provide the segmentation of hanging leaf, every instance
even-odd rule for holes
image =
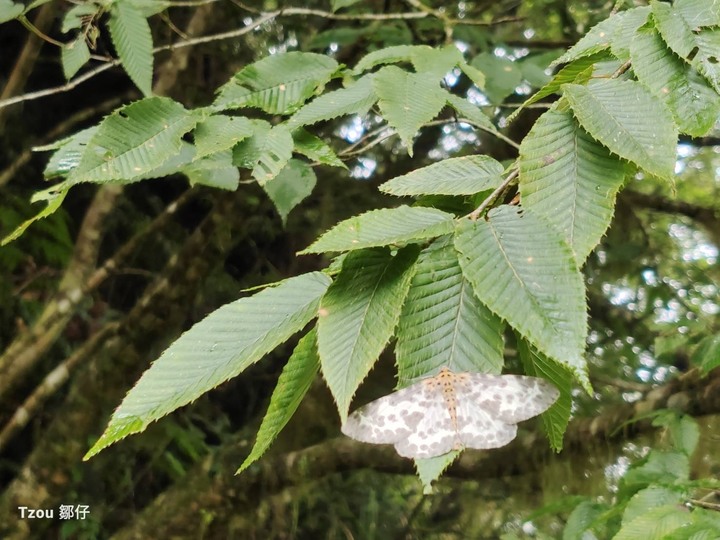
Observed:
[[[69,187],[65,187],[64,189],[61,188],[51,196],[45,198],[47,205],[44,209],[40,211],[34,216],[28,219],[15,228],[15,230],[0,240],[0,247],[6,246],[6,245],[20,237],[30,225],[41,219],[48,217],[59,209],[67,194]]]
[[[180,152],[183,142],[181,138],[194,127],[197,121],[197,116],[185,110],[183,106],[168,98],[152,97],[141,100],[118,109],[101,122],[96,132],[90,140],[76,169],[71,172],[69,179],[73,183],[85,182],[136,181]]]
[[[501,206],[487,213],[487,220],[461,220],[457,229],[455,245],[460,254],[459,260],[464,275],[471,283],[477,297],[498,316],[505,320],[544,354],[569,367],[583,384],[587,386],[586,364],[583,355],[587,330],[587,317],[583,282],[570,250],[553,230],[530,212],[509,206]]]
[[[520,174],[519,185],[523,203],[560,233],[575,254],[577,263],[580,267],[609,226],[613,213],[616,195],[626,176],[625,166],[577,125],[570,113],[551,110],[542,115],[522,142],[519,163]]]
[[[592,82],[587,86],[569,84],[563,85],[563,92],[580,124],[589,134],[616,154],[635,163],[640,167],[662,178],[671,178],[674,172],[677,137],[677,129],[667,108],[638,82],[610,79],[602,81]]]
[[[649,89],[655,96],[664,101],[672,113],[680,131],[695,136],[703,136],[712,128],[720,112],[720,97],[690,66],[674,55],[667,49],[664,42],[653,28],[637,31],[631,47],[633,69],[639,81]]]
[[[421,74],[413,74],[393,66],[388,66],[376,73],[373,82],[375,91],[379,98],[378,104],[387,122],[396,129],[401,139],[408,148],[408,152],[412,157],[412,140],[422,125],[431,120],[440,112],[446,101],[445,94],[439,86],[436,81]]]
[[[146,97],[152,94],[153,59],[151,30],[146,18],[132,2],[124,1],[112,2],[110,10],[110,18],[108,22],[108,26],[113,43],[123,67],[131,79]]]
[[[388,249],[375,249],[352,252],[345,257],[341,271],[322,299],[318,324],[318,345],[323,375],[337,404],[342,421],[346,420],[351,399],[389,340],[397,323],[413,272],[413,265],[418,254],[417,246],[409,246],[398,251],[394,257]]]
[[[303,128],[297,128],[292,133],[295,151],[306,156],[311,159],[326,165],[343,168],[347,170],[347,166],[340,160],[331,147],[318,137],[309,132]]]
[[[182,335],[154,362],[128,394],[113,415],[105,431],[83,459],[88,459],[109,445],[133,433],[141,432],[152,422],[193,401],[206,392],[240,373],[302,328],[316,315],[320,299],[328,287],[330,279],[322,273],[314,272],[286,280],[276,287],[266,289],[251,297],[241,299],[219,308]]]
[[[320,88],[330,80],[339,67],[335,60],[325,55],[302,52],[288,52],[267,57],[245,67],[232,78],[229,82],[219,89],[219,94],[212,107],[217,110],[247,107],[257,107],[270,114],[289,114],[297,109]]]
[[[459,456],[461,452],[460,450],[454,450],[446,454],[431,458],[419,458],[414,460],[417,474],[423,486],[423,494],[428,495],[433,493],[432,485],[443,473]]]
[[[280,375],[277,385],[270,399],[268,410],[258,430],[253,448],[236,473],[240,473],[261,457],[274,441],[278,435],[293,416],[310,387],[318,372],[320,365],[317,349],[316,336],[316,331],[314,327],[309,333],[300,340]]]
[[[379,209],[362,214],[341,222],[324,234],[307,248],[298,253],[302,254],[357,250],[363,248],[403,243],[437,237],[452,232],[454,216],[431,208],[422,208],[401,206],[396,208]]]
[[[317,122],[351,114],[364,116],[377,100],[372,81],[372,76],[365,76],[356,81],[353,85],[346,88],[326,93],[318,97],[300,109],[288,120],[287,125],[292,129],[298,126],[313,124]]]
[[[549,381],[559,390],[560,396],[550,408],[541,415],[544,427],[551,446],[557,453],[563,449],[563,438],[572,413],[572,404],[573,374],[567,367],[547,357],[534,348],[525,340],[517,335],[518,351],[525,373],[530,376],[540,377]]]
[[[292,158],[275,177],[263,184],[263,188],[273,202],[280,215],[283,225],[285,225],[290,211],[311,194],[316,184],[316,176],[312,168],[304,162]]]
[[[403,387],[435,373],[444,366],[455,372],[474,372],[499,374],[503,365],[503,323],[477,299],[469,282],[463,275],[451,237],[445,237],[437,240],[422,252],[416,265],[416,270],[404,306],[397,333],[396,360],[398,371],[399,386]]]
[[[91,54],[83,36],[82,35],[61,49],[61,60],[65,77],[68,81],[78,72],[81,67],[87,63],[90,59]]]

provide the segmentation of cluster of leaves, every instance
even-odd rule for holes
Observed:
[[[97,46],[97,40],[100,34],[99,23],[105,14],[108,14],[107,25],[113,44],[119,59],[128,75],[144,95],[152,95],[153,57],[153,41],[148,18],[166,9],[170,3],[164,0],[96,0],[78,3],[66,12],[61,27],[62,32],[73,37],[61,48],[61,59],[64,75],[69,81],[84,66],[91,60],[92,52]],[[15,19],[26,21],[27,13],[50,0],[34,0],[26,5],[8,0],[0,0],[0,23]]]
[[[672,5],[660,2],[615,14],[597,26],[554,63],[565,65],[527,104],[556,93],[561,97],[542,115],[522,143],[518,159],[507,168],[489,156],[477,155],[447,159],[386,182],[379,189],[397,197],[417,197],[421,204],[370,211],[338,224],[301,253],[341,253],[326,272],[307,273],[218,309],[172,344],[132,389],[87,457],[184,405],[247,368],[317,318],[317,324],[298,343],[283,372],[253,450],[243,467],[261,456],[294,412],[320,369],[345,419],[354,393],[388,343],[394,339],[400,386],[434,373],[443,365],[457,371],[500,372],[503,366],[503,341],[507,327],[515,333],[525,372],[552,380],[563,396],[543,417],[552,445],[559,449],[570,414],[570,390],[574,380],[589,388],[583,354],[587,334],[585,289],[580,269],[610,224],[618,190],[637,173],[672,179],[678,134],[703,135],[720,112],[720,73],[718,69],[720,10],[692,0],[681,0]],[[480,90],[502,99],[485,77],[496,61],[488,54],[468,62],[456,47],[403,46],[371,51],[351,69],[322,54],[295,52],[275,55],[246,66],[219,89],[215,103],[191,111],[167,98],[149,97],[116,110],[97,125],[56,143],[45,174],[63,181],[37,196],[50,201],[44,215],[57,209],[68,190],[78,182],[123,183],[182,173],[194,184],[236,190],[242,168],[267,192],[283,218],[311,192],[316,182],[313,163],[345,168],[341,153],[309,131],[308,126],[343,116],[373,114],[395,132],[411,154],[416,133],[448,108],[472,125],[494,133],[497,129],[474,103],[440,85],[448,72],[465,75]],[[139,10],[132,1],[123,9],[112,3],[117,48],[127,70],[132,54],[121,52],[130,20],[124,10]],[[450,457],[418,464],[428,482],[449,463]],[[523,205],[499,203],[516,182]],[[457,214],[431,207],[432,201],[454,201]]]
[[[698,425],[689,417],[666,411],[656,415],[653,425],[664,428],[671,442],[668,449],[654,449],[630,466],[622,478],[611,503],[602,499],[589,499],[574,501],[576,505],[567,520],[563,533],[563,540],[595,538],[612,538],[616,540],[643,538],[654,540],[700,540],[720,537],[720,517],[716,511],[704,507],[702,497],[718,488],[717,479],[690,480],[690,459],[697,446],[699,435]]]

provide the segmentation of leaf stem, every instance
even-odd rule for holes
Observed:
[[[488,207],[517,177],[520,171],[516,168],[505,179],[475,210],[466,216],[473,220],[477,220],[481,213],[488,208]]]

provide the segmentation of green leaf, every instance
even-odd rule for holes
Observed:
[[[197,118],[181,105],[168,98],[150,97],[133,103],[116,110],[101,122],[96,132],[86,147],[79,165],[68,177],[73,183],[86,182],[133,181],[152,170],[157,168],[181,150],[183,136],[195,126]]]
[[[418,252],[416,245],[400,249],[394,257],[388,249],[375,249],[352,252],[345,257],[341,271],[322,299],[318,324],[318,344],[323,374],[337,405],[342,421],[346,420],[351,399],[389,340],[398,321],[402,305],[408,290]]]
[[[663,2],[652,2],[651,7],[654,20],[659,31],[665,41],[672,50],[681,57],[687,59],[695,46],[695,39],[692,29],[684,18],[677,13],[670,4]]]
[[[456,110],[457,113],[463,117],[461,120],[467,120],[477,127],[491,133],[497,133],[497,130],[489,118],[484,114],[480,108],[461,97],[447,92],[446,97],[447,103]]]
[[[582,383],[587,386],[586,365],[583,356],[587,331],[587,317],[583,282],[570,250],[554,231],[530,211],[508,206],[502,206],[489,212],[486,219],[461,221],[457,229],[455,242],[464,276],[472,283],[475,293],[482,303],[507,322],[543,353],[570,368]]]
[[[399,68],[392,66],[387,66],[376,73],[373,82],[375,91],[379,98],[379,106],[384,117],[391,126],[396,129],[401,139],[407,147],[409,155],[412,156],[412,140],[422,125],[434,118],[444,106],[446,99],[445,94],[436,81],[422,74],[409,73]]]
[[[0,24],[14,19],[23,13],[24,9],[24,5],[21,3],[15,3],[10,0],[0,0]]]
[[[69,186],[54,193],[50,196],[46,198],[47,202],[47,206],[35,215],[21,224],[12,232],[0,240],[0,247],[5,246],[20,237],[30,225],[39,220],[49,216],[59,209],[68,191]]]
[[[629,470],[623,478],[622,481],[623,488],[631,488],[644,487],[654,483],[668,484],[679,480],[684,481],[688,480],[690,472],[689,458],[686,454],[678,452],[668,452],[652,450],[643,462]]]
[[[90,52],[83,35],[61,48],[61,57],[64,75],[67,80],[70,80],[77,72],[90,58]]]
[[[628,502],[623,513],[623,517],[622,522],[623,526],[627,525],[650,510],[657,507],[668,505],[677,505],[681,504],[683,499],[682,494],[677,491],[662,487],[656,486],[651,487],[638,491]]]
[[[624,62],[630,60],[630,49],[631,43],[639,29],[646,24],[650,15],[652,9],[648,6],[641,6],[625,11],[624,16],[611,41],[611,53],[618,59]]]
[[[498,162],[488,156],[480,155],[474,155],[447,159],[431,165],[417,169],[408,174],[394,178],[378,187],[382,191],[396,196],[433,194],[446,195],[471,195],[479,192],[498,187],[502,182],[502,174],[504,167]]]
[[[699,367],[704,376],[720,365],[720,335],[706,336],[697,346],[691,357],[691,363]]]
[[[553,383],[560,392],[560,396],[550,408],[541,415],[546,433],[553,449],[558,452],[563,449],[563,440],[572,412],[573,373],[567,367],[549,358],[530,345],[526,340],[518,337],[518,352],[526,374],[532,376],[541,377]]]
[[[640,538],[648,540],[661,540],[674,531],[690,523],[692,519],[688,509],[681,507],[676,504],[670,504],[654,508],[640,515],[630,522],[626,524],[624,523],[620,530],[613,538],[613,540],[636,540]]]
[[[483,91],[492,104],[497,104],[501,103],[505,98],[513,93],[515,89],[522,83],[522,74],[517,64],[509,59],[496,56],[494,54],[485,52],[480,54],[473,59],[470,65],[480,70],[485,76],[485,86]]]
[[[564,67],[553,77],[551,81],[527,100],[507,118],[507,123],[512,122],[520,113],[526,107],[552,94],[560,93],[563,84],[572,83],[583,84],[587,82],[592,75],[594,64],[599,60],[607,57],[603,52],[599,54],[583,57],[570,63]]]
[[[674,448],[691,457],[697,447],[700,435],[697,423],[692,417],[672,411],[667,411],[667,414],[662,414],[656,417],[653,422],[653,426],[663,426],[667,428],[671,435]]]
[[[551,67],[570,62],[577,59],[597,54],[609,48],[611,44],[611,39],[617,30],[621,25],[624,17],[627,12],[619,12],[604,20],[589,30],[587,34],[581,38],[578,42],[565,53],[551,63]]]
[[[433,494],[432,483],[438,479],[442,474],[459,456],[462,451],[458,450],[453,450],[451,452],[431,458],[416,459],[414,460],[418,476],[423,486],[423,493],[426,495]]]
[[[351,6],[361,1],[362,0],[331,0],[332,11],[335,12],[343,8]]]
[[[499,374],[503,365],[503,323],[477,299],[469,282],[463,277],[456,252],[449,237],[444,237],[433,243],[421,253],[402,313],[397,333],[396,360],[398,367],[399,386],[405,386],[430,375],[434,375],[441,366],[446,366],[456,372],[477,372]]]
[[[219,89],[219,94],[213,105],[216,110],[247,107],[257,107],[270,114],[289,114],[297,109],[320,88],[330,80],[339,67],[334,59],[326,55],[302,52],[288,52],[267,57],[245,67],[232,78],[229,82]]]
[[[207,118],[198,124],[194,131],[195,144],[197,148],[197,158],[199,159],[211,154],[231,149],[239,142],[253,135],[256,125],[253,121],[247,118],[217,114]]]
[[[251,297],[241,299],[219,308],[182,335],[151,365],[114,413],[106,430],[83,459],[88,459],[109,445],[131,434],[143,431],[150,423],[191,402],[211,389],[237,375],[305,326],[317,313],[320,300],[331,280],[319,271],[287,279],[276,287],[266,289]]]
[[[191,185],[199,184],[232,191],[236,190],[239,184],[239,170],[233,165],[232,154],[229,150],[216,153],[188,163],[178,168],[178,171],[186,175]]]
[[[153,59],[152,45],[152,34],[147,20],[143,15],[130,1],[119,1],[112,3],[108,25],[114,46],[126,72],[144,95],[148,96],[152,94]]]
[[[288,120],[287,124],[291,129],[303,125],[308,125],[346,115],[353,114],[364,116],[377,100],[373,87],[372,76],[365,76],[356,81],[352,86],[323,94],[299,110]]]
[[[616,158],[578,126],[570,113],[551,110],[544,113],[536,122],[521,144],[519,164],[519,185],[523,203],[560,233],[575,255],[578,266],[582,264],[605,232],[612,219],[616,195],[623,183],[626,175],[625,165]]]
[[[485,88],[486,82],[486,78],[484,73],[475,67],[465,62],[461,62],[459,66],[461,70],[473,83],[477,87],[482,90]]]
[[[422,54],[434,50],[429,45],[397,45],[384,48],[371,52],[360,59],[353,70],[353,73],[359,74],[372,68],[379,65],[403,62],[412,62],[414,56],[419,53]]]
[[[631,46],[633,69],[639,81],[667,105],[681,131],[694,136],[702,136],[712,129],[716,119],[720,114],[720,96],[688,65],[671,53],[666,47],[664,42],[654,29],[643,29],[637,32]]]
[[[674,52],[696,68],[711,84],[716,91],[720,93],[720,66],[718,66],[720,45],[720,31],[716,29],[695,31],[695,26],[690,24],[676,9],[664,2],[652,2],[652,13],[658,30],[663,39]]]
[[[83,26],[83,20],[89,17],[91,18],[97,15],[101,10],[100,6],[91,2],[74,5],[64,14],[61,30],[62,33],[67,33],[72,30],[79,29]],[[0,0],[1,3],[4,0]]]
[[[347,170],[347,166],[340,160],[331,147],[318,137],[309,132],[303,128],[297,128],[292,133],[295,151],[306,156],[311,159],[326,165],[343,168]]]
[[[715,29],[713,30],[707,30],[696,34],[697,53],[693,59],[693,65],[712,85],[716,92],[720,93],[720,53],[720,30]]]
[[[709,26],[716,26],[720,25],[720,3],[715,1],[699,0],[674,0],[673,7],[692,28],[697,28]]]
[[[450,44],[440,48],[426,48],[416,49],[412,56],[411,60],[416,72],[432,77],[439,82],[443,78],[455,67],[460,64],[464,64],[464,60],[462,54],[454,44]],[[482,73],[478,78],[482,79]]]
[[[603,505],[590,501],[583,501],[574,508],[567,519],[563,533],[562,540],[588,540],[594,536],[585,536],[585,532],[589,530],[593,523],[606,509]]]
[[[430,208],[401,206],[396,208],[373,210],[346,220],[338,224],[323,235],[299,254],[320,253],[334,251],[347,251],[379,246],[398,244],[441,236],[452,231],[454,217],[450,214]]]
[[[316,176],[312,168],[304,162],[292,158],[283,169],[273,178],[264,184],[263,188],[273,202],[280,216],[284,226],[289,212],[310,195],[316,184]]]
[[[93,126],[57,142],[52,145],[33,149],[37,151],[57,149],[50,158],[43,172],[44,178],[49,179],[67,175],[79,166],[83,155],[88,144],[97,131],[99,126]]]
[[[236,165],[245,168],[252,168],[252,176],[262,185],[276,176],[285,166],[292,156],[293,142],[292,135],[285,124],[280,124],[271,128],[267,122],[261,121],[254,121],[254,132],[252,136],[242,141],[233,148],[233,160]]]
[[[277,385],[270,399],[270,404],[256,436],[256,441],[250,453],[235,474],[240,473],[263,455],[294,414],[310,387],[318,372],[320,365],[319,357],[317,351],[317,342],[316,329],[314,328],[300,340],[280,375]]]
[[[569,84],[563,85],[563,90],[578,121],[589,134],[616,154],[636,164],[651,173],[665,179],[673,177],[676,155],[677,129],[667,108],[638,82],[610,79],[605,81],[592,82],[587,86]]]

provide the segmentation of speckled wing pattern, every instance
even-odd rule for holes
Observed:
[[[511,375],[496,375],[473,373],[454,373],[443,367],[437,376],[426,379],[367,404],[349,415],[341,430],[344,434],[358,441],[379,444],[393,444],[401,456],[411,458],[429,458],[465,448],[486,449],[504,446],[516,437],[517,423],[537,415],[549,408],[559,396],[558,390],[550,383],[540,378]]]

